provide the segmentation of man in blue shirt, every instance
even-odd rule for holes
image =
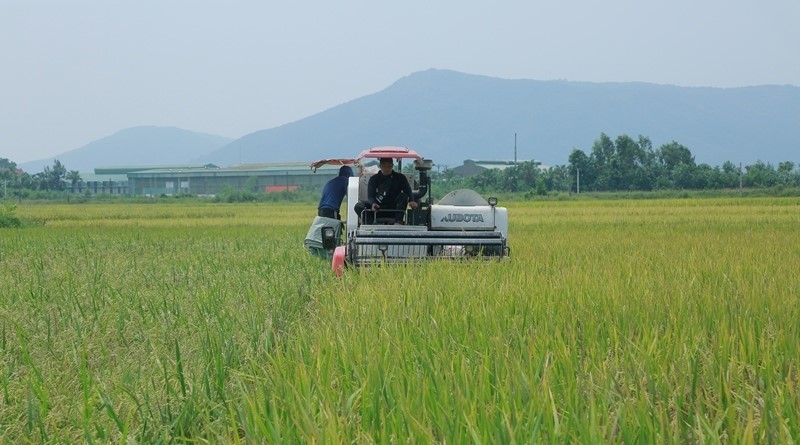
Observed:
[[[318,207],[318,216],[336,219],[340,219],[340,206],[347,192],[349,178],[354,175],[350,166],[342,166],[337,177],[332,179],[325,184]]]

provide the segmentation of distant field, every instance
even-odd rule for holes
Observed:
[[[21,229],[0,229],[0,443],[277,443],[418,443],[659,442],[798,443],[800,428],[800,198],[733,198],[578,202],[509,203],[512,257],[504,262],[442,263],[347,271],[342,279],[334,278],[327,263],[303,252],[301,243],[315,210],[312,205],[244,204],[141,204],[21,205],[16,214],[45,224]]]

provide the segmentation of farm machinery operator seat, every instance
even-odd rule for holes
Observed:
[[[373,224],[392,224],[396,222],[404,222],[406,213],[405,204],[411,197],[407,196],[402,192],[398,197],[393,209],[383,209],[376,212],[366,207],[362,215],[358,215],[362,223]],[[377,172],[366,172],[359,177],[358,196],[358,202],[363,203],[367,203],[368,199],[368,185],[369,179]],[[404,174],[412,188],[412,192],[415,192],[414,186],[417,182],[412,174]]]

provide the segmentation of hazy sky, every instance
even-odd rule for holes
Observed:
[[[556,79],[599,82],[636,81],[687,86],[730,87],[767,84],[800,84],[800,0],[500,0],[488,1],[454,0],[355,1],[159,0],[2,0],[0,10],[0,156],[19,163],[57,155],[129,127],[141,125],[172,126],[236,138],[248,133],[288,123],[385,88],[403,76],[432,67],[503,78]]]

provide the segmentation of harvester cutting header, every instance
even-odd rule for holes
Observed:
[[[310,164],[314,170],[324,165],[350,165],[357,171],[357,175],[349,178],[346,199],[346,223],[334,218],[316,217],[305,240],[306,247],[314,254],[332,258],[332,269],[340,276],[346,265],[359,266],[379,264],[412,262],[435,258],[502,258],[508,256],[509,248],[507,244],[508,216],[506,208],[498,207],[496,198],[485,199],[473,190],[462,189],[453,191],[434,204],[432,198],[429,172],[433,166],[432,161],[405,147],[375,147],[363,151],[354,159],[323,159]],[[412,163],[415,174],[405,174],[400,178],[404,161]],[[381,160],[381,170],[376,172],[365,165],[375,160]],[[392,172],[395,161],[397,169]],[[392,196],[397,189],[401,192]]]

